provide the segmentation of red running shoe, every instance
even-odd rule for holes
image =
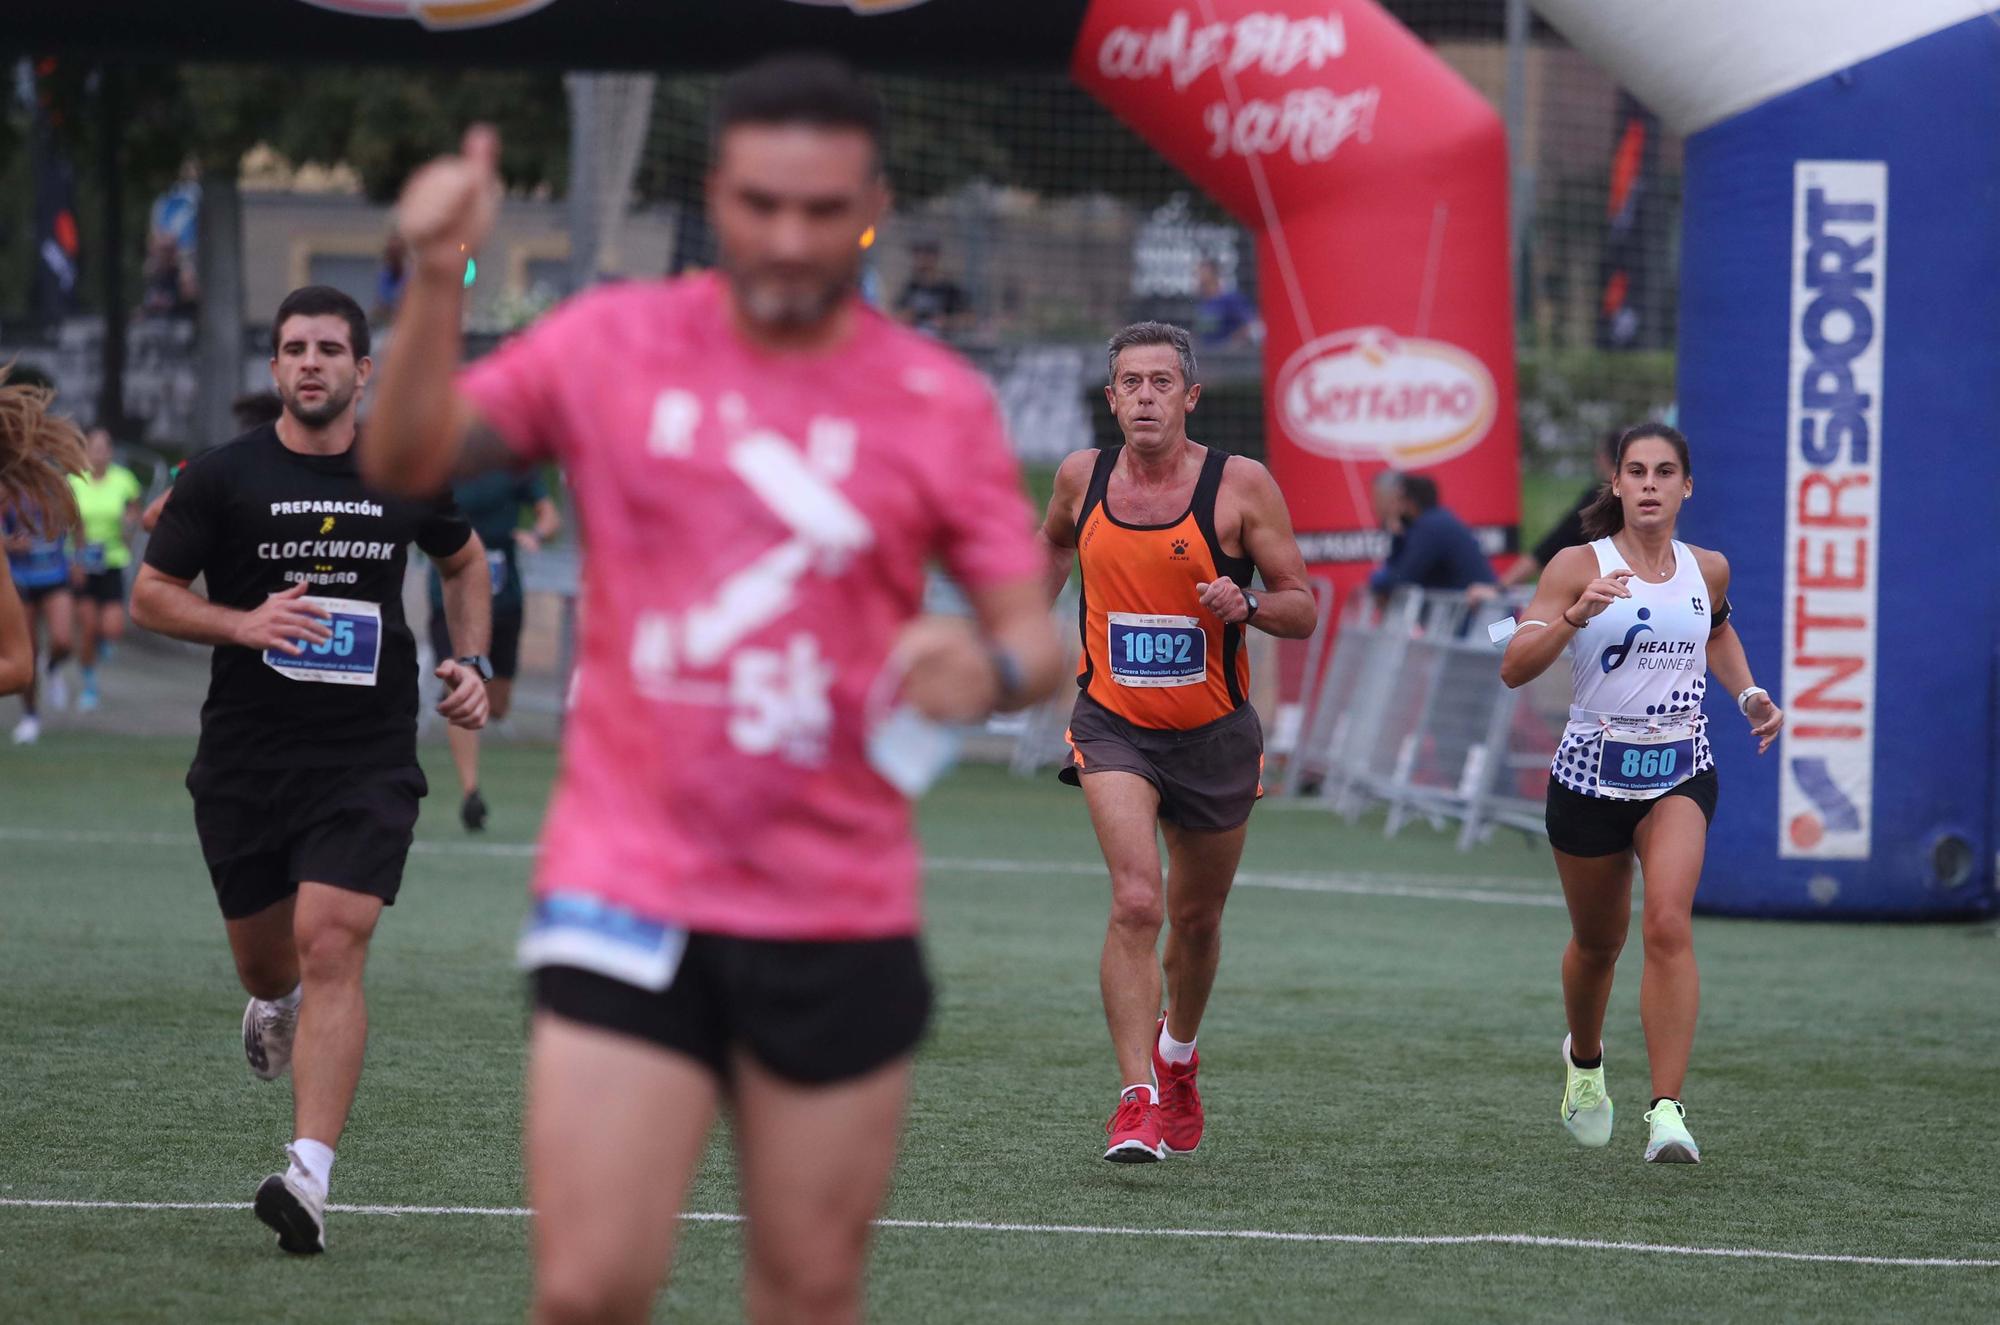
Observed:
[[[1154,1162],[1164,1159],[1167,1152],[1162,1139],[1159,1107],[1143,1087],[1133,1086],[1121,1096],[1119,1106],[1105,1127],[1109,1144],[1103,1158],[1108,1161],[1126,1163]]]
[[[1159,1091],[1159,1108],[1161,1132],[1166,1153],[1176,1155],[1192,1153],[1198,1146],[1204,1131],[1204,1113],[1196,1082],[1200,1061],[1198,1051],[1186,1065],[1168,1063],[1159,1053],[1157,1031],[1153,1051],[1153,1065]]]

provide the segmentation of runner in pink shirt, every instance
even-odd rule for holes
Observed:
[[[993,397],[955,354],[873,312],[855,296],[863,234],[885,216],[881,102],[842,64],[795,56],[739,73],[719,93],[709,203],[723,274],[601,288],[574,300],[458,376],[463,262],[487,238],[498,203],[497,139],[486,129],[411,179],[398,218],[416,262],[362,456],[375,481],[407,491],[433,491],[456,473],[553,461],[565,467],[579,508],[585,549],[582,660],[521,955],[535,982],[526,1155],[536,1220],[536,1319],[644,1319],[671,1258],[677,1212],[722,1097],[733,1107],[747,1232],[746,1309],[752,1320],[841,1320],[858,1316],[869,1225],[884,1196],[930,991],[916,942],[920,867],[905,790],[921,780],[922,720],[972,721],[1051,693],[1060,669],[1027,508]],[[934,557],[969,592],[978,625],[919,619],[926,566]]]

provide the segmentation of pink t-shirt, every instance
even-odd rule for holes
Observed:
[[[580,516],[584,551],[581,661],[536,878],[536,892],[578,891],[691,930],[786,940],[910,935],[919,927],[919,862],[908,801],[871,768],[865,753],[871,691],[900,628],[919,612],[930,559],[971,590],[1036,576],[1031,518],[995,402],[984,380],[949,350],[856,303],[853,334],[829,352],[776,355],[748,345],[734,330],[720,277],[607,286],[571,300],[464,372],[459,385],[486,423],[528,461],[557,460],[568,474]]]

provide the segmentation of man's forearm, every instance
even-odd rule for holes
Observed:
[[[1281,589],[1258,593],[1259,608],[1249,624],[1271,635],[1283,638],[1309,638],[1317,626],[1318,609],[1315,597],[1310,588]]]
[[[1075,549],[1056,545],[1043,533],[1037,533],[1036,541],[1045,558],[1044,587],[1046,598],[1051,603],[1059,600],[1070,579],[1076,559]]]
[[[1001,696],[1001,705],[1008,709],[1026,708],[1054,694],[1062,679],[1062,659],[1047,618],[1039,617],[999,622],[989,637],[989,643],[1010,657],[1021,673],[1013,692]]]
[[[484,555],[471,559],[454,573],[440,575],[447,628],[457,656],[485,655],[490,647],[492,598],[490,574]]]
[[[238,644],[237,632],[246,613],[211,601],[184,586],[142,576],[134,588],[131,604],[132,618],[137,625],[156,633],[207,646],[228,646]]]
[[[461,360],[463,287],[460,277],[421,267],[410,278],[368,422],[357,448],[362,477],[371,485],[410,496],[440,491],[450,478],[463,439],[464,419],[455,393],[454,376]]]

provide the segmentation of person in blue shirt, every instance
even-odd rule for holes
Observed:
[[[47,640],[47,677],[43,684],[32,674],[21,694],[23,715],[11,734],[16,745],[34,744],[40,736],[40,700],[46,696],[50,707],[60,710],[67,705],[67,692],[58,670],[72,652],[74,606],[67,532],[75,517],[73,503],[65,510],[24,497],[11,502],[0,516],[0,541],[4,542],[10,575],[26,611],[32,648],[38,634]]]
[[[1379,598],[1386,598],[1398,587],[1411,584],[1425,589],[1459,591],[1496,583],[1496,575],[1471,530],[1457,515],[1440,505],[1437,483],[1428,477],[1389,470],[1377,476],[1374,491],[1376,515],[1392,538],[1388,559],[1369,577],[1369,590]]]
[[[1198,265],[1197,274],[1198,299],[1192,327],[1203,348],[1216,348],[1251,344],[1255,337],[1258,320],[1257,308],[1240,290],[1223,288],[1218,262],[1211,258],[1203,258]]]
[[[374,306],[370,315],[372,321],[384,324],[392,322],[399,308],[408,279],[406,247],[401,235],[392,233],[385,245],[380,266],[377,273]]]
[[[51,411],[54,393],[46,378],[33,369],[0,367],[0,538],[7,555],[0,558],[0,694],[22,692],[26,714],[13,733],[16,744],[30,744],[40,735],[35,705],[37,621],[48,624],[53,660],[68,652],[69,613],[51,605],[69,606],[69,567],[63,540],[77,521],[67,475],[84,469],[83,438],[73,423]]]

